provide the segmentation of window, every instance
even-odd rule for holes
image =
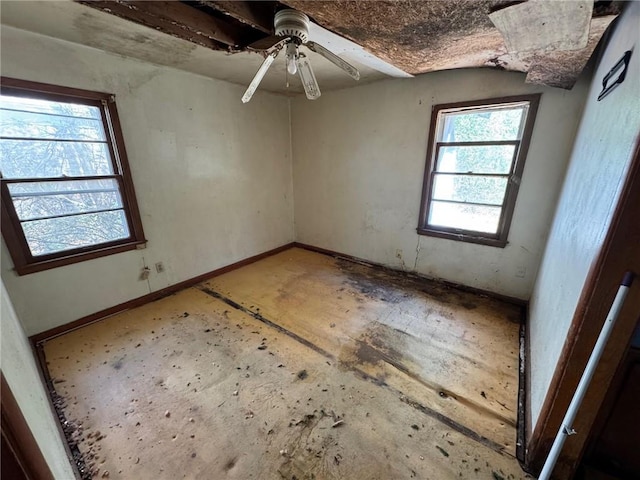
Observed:
[[[501,247],[507,244],[508,233],[540,95],[531,95],[434,106],[432,114],[418,233],[428,235]]]
[[[0,101],[0,162],[2,209],[2,232],[17,272],[21,275],[136,248],[145,242],[113,96],[108,94],[54,86],[2,77]]]

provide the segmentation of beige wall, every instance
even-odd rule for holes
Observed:
[[[524,75],[481,69],[431,73],[409,80],[389,80],[357,88],[325,93],[314,103],[302,98],[292,99],[292,125],[296,235],[298,241],[352,255],[372,261],[523,299],[529,298],[584,101],[586,81],[582,80],[571,92],[524,84]],[[431,109],[436,104],[529,93],[543,92],[509,237],[509,245],[505,249],[416,235]],[[523,268],[526,272],[522,279],[516,275]]]
[[[47,399],[30,346],[23,329],[16,315],[3,283],[0,292],[0,367],[43,455],[56,479],[63,480],[71,480],[75,477],[66,453],[62,439],[54,415]]]
[[[148,245],[147,249],[128,252],[21,277],[15,275],[6,247],[2,243],[2,277],[27,334],[32,335],[128,300],[293,241],[293,207],[288,98],[263,92],[245,106],[240,101],[244,87],[130,59],[9,27],[3,25],[1,33],[2,47],[0,59],[4,76],[114,93],[117,97],[117,104]],[[148,282],[138,280],[143,264],[151,265],[152,272]],[[159,275],[152,267],[160,260],[167,270]]]
[[[640,2],[630,2],[627,10],[618,23],[595,72],[559,202],[530,304],[529,329],[531,350],[530,359],[530,426],[535,426],[553,375],[587,275],[601,248],[610,224],[630,162],[633,148],[640,132],[640,57],[637,49],[640,20]],[[596,98],[602,87],[602,79],[625,52],[635,47],[626,81],[599,103]]]

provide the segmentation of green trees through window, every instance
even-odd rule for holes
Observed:
[[[525,151],[532,128],[538,96],[513,98],[505,102],[486,101],[469,104],[441,105],[434,107],[431,132],[419,233],[429,234],[436,233],[440,236],[497,245],[506,243],[506,236],[524,160]]]

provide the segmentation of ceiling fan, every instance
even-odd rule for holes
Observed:
[[[321,55],[339,67],[357,81],[360,77],[360,73],[356,68],[324,47],[309,40],[309,31],[310,21],[307,15],[292,9],[284,9],[277,12],[274,17],[275,37],[269,37],[259,41],[250,46],[251,50],[266,51],[266,57],[247,89],[242,98],[243,103],[249,102],[269,68],[282,49],[286,49],[286,64],[287,72],[292,75],[299,74],[307,98],[311,100],[317,99],[321,94],[317,81],[308,58],[299,48],[303,45],[310,50]]]

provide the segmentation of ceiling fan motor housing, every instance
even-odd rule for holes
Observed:
[[[302,13],[292,9],[285,9],[276,13],[274,19],[275,35],[285,37],[289,36],[300,40],[301,43],[306,43],[308,40],[308,36],[310,21],[308,16]]]

